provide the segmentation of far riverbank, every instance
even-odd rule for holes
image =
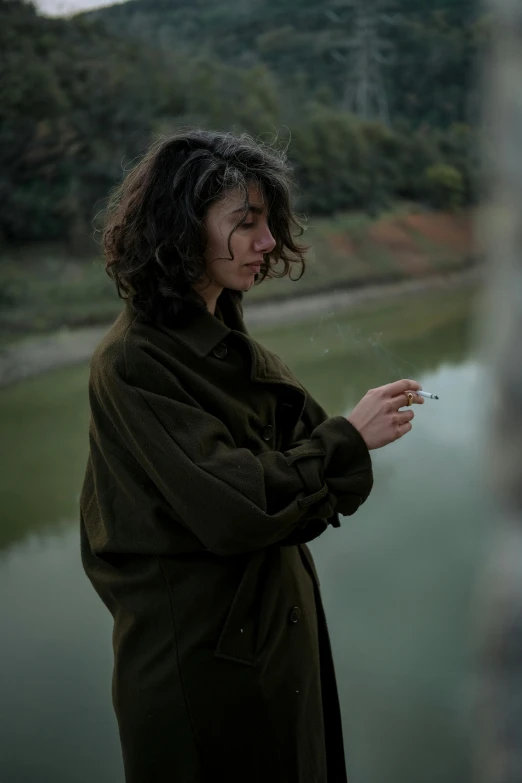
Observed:
[[[418,295],[434,291],[453,290],[458,287],[479,285],[482,277],[482,266],[475,266],[461,271],[432,277],[364,287],[355,289],[346,288],[283,300],[258,302],[245,300],[245,321],[250,329],[254,329],[305,322],[333,311],[340,312],[350,308],[385,299]],[[24,379],[59,367],[88,361],[96,345],[109,327],[108,323],[98,326],[70,329],[62,329],[49,334],[30,337],[0,347],[0,386],[6,386]]]

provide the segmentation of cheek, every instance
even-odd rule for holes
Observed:
[[[207,258],[210,262],[214,262],[217,259],[228,256],[228,250],[227,243],[228,235],[214,227],[209,229],[207,237],[207,247],[206,254]]]
[[[247,233],[239,234],[235,233],[231,239],[231,248],[233,252],[234,262],[237,263],[242,263],[249,259],[248,255],[251,243],[251,238]]]
[[[219,284],[223,285],[225,279],[227,274],[227,266],[229,262],[225,260],[212,260],[207,262],[207,274],[210,279],[215,282]]]
[[[232,250],[233,260],[230,259],[230,252],[228,246],[228,233],[225,237],[214,235],[209,237],[209,243],[207,253],[207,273],[212,280],[221,285],[225,286],[239,282],[238,278],[248,277],[248,272],[243,265],[252,259],[251,247],[252,241],[249,235],[233,234],[230,241],[230,249]]]
[[[225,229],[222,233],[217,231],[209,231],[206,255],[210,265],[219,265],[228,262],[228,269],[233,263],[243,262],[249,258],[250,247],[252,243],[251,237],[245,234],[233,233],[229,240],[229,231]],[[231,260],[231,255],[230,251],[232,251],[233,261]]]

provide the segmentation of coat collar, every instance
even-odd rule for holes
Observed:
[[[218,314],[222,320],[205,310],[195,308],[184,318],[183,323],[171,327],[158,323],[157,328],[184,345],[201,358],[207,357],[217,345],[225,340],[233,332],[247,344],[251,358],[251,379],[256,382],[285,384],[299,393],[300,397],[304,398],[305,391],[286,366],[279,358],[264,348],[249,336],[242,314],[241,300],[232,295],[226,288],[218,299]]]
[[[208,312],[197,310],[184,318],[183,323],[170,327],[163,324],[158,324],[159,329],[183,344],[199,357],[204,358],[221,342],[230,334],[231,330],[227,325]]]
[[[155,326],[170,337],[183,344],[200,358],[206,357],[219,343],[224,341],[233,330],[238,331],[246,335],[247,331],[242,316],[240,303],[239,305],[226,289],[221,295],[218,301],[219,314],[221,318],[217,317],[202,309],[195,308],[185,315],[182,322],[170,326],[164,323],[157,322]]]

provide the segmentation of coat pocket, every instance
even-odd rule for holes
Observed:
[[[253,554],[247,565],[225,621],[215,652],[216,657],[232,660],[248,666],[254,667],[257,663],[256,656],[258,645],[259,616],[262,602],[265,565],[268,553],[266,549]]]

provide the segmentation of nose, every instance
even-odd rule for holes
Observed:
[[[254,248],[255,252],[260,252],[264,254],[272,252],[276,245],[276,241],[267,225],[263,231],[261,235],[256,238],[254,242]]]

